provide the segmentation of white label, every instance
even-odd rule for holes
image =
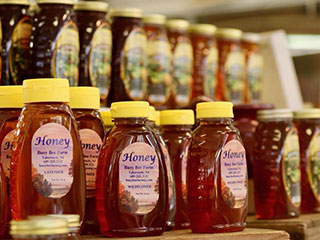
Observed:
[[[57,123],[49,123],[42,126],[34,133],[31,144],[32,148],[32,180],[34,188],[42,195],[48,198],[60,198],[66,195],[70,190],[73,180],[73,143],[71,135],[67,128]]]
[[[119,188],[120,208],[123,211],[135,214],[146,214],[152,211],[155,207],[159,198],[159,162],[158,157],[154,149],[148,144],[140,142],[136,142],[131,144],[125,148],[121,154],[119,162]]]
[[[102,141],[99,135],[94,131],[90,129],[81,129],[79,132],[80,136],[83,153],[84,160],[86,171],[86,189],[89,190],[95,190],[96,176],[96,171],[99,155],[101,150],[102,142]],[[90,193],[86,195],[89,196],[95,196]]]

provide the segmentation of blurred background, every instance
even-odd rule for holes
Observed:
[[[304,104],[307,106],[320,106],[320,4],[320,0],[163,0],[159,1],[151,0],[108,0],[110,8],[116,8],[133,7],[142,8],[146,14],[153,13],[160,13],[165,15],[169,18],[184,18],[191,22],[208,23],[214,24],[218,27],[227,27],[238,28],[245,32],[253,32],[260,33],[283,29],[287,35],[287,40],[288,48],[294,64]]]

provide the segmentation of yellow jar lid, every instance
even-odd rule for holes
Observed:
[[[57,219],[62,219],[67,221],[68,228],[79,228],[81,226],[80,223],[80,216],[76,214],[51,214],[47,216]]]
[[[138,18],[142,18],[143,14],[143,10],[138,8],[123,8],[121,9],[110,9],[110,17],[125,17]]]
[[[218,28],[215,34],[217,38],[225,39],[240,40],[241,40],[243,33],[241,30],[232,28]]]
[[[156,122],[156,111],[154,107],[152,106],[149,107],[150,112],[149,110],[149,115],[148,120],[154,122]]]
[[[100,98],[99,89],[95,87],[70,87],[70,107],[73,109],[93,109],[98,110],[100,107]]]
[[[64,4],[71,5],[75,4],[75,0],[37,0],[37,3],[40,4]]]
[[[210,35],[214,35],[217,29],[216,26],[215,26],[211,24],[191,24],[188,29],[191,34],[199,34]]]
[[[49,102],[62,102],[69,103],[70,99],[69,81],[67,79],[51,78],[45,79],[29,79],[23,81],[23,102],[26,103]]]
[[[258,44],[260,41],[260,35],[257,33],[253,33],[245,32],[247,33],[243,33],[242,40],[248,42]]]
[[[100,114],[104,124],[104,126],[108,126],[109,127],[114,125],[114,124],[111,117],[111,111],[100,110]]]
[[[259,120],[268,119],[280,119],[293,118],[293,114],[292,110],[288,109],[271,109],[269,110],[262,110],[258,111],[257,115]]]
[[[156,121],[155,122],[156,126],[160,126],[160,111],[156,111]]]
[[[160,112],[160,121],[161,125],[194,125],[194,114],[193,110],[164,110]]]
[[[187,20],[181,19],[168,19],[165,24],[167,28],[172,29],[174,29],[187,30],[187,29],[189,26],[189,22]]]
[[[29,0],[0,0],[0,5],[3,4],[18,5],[28,5],[30,4]]]
[[[150,15],[145,15],[143,18],[143,22],[146,24],[156,24],[161,25],[165,24],[166,20],[166,16],[165,15],[157,14],[148,14]]]
[[[46,217],[44,216],[38,219],[34,219],[17,221],[11,221],[10,224],[10,233],[14,238],[14,236],[25,235],[38,235],[47,235],[64,234],[68,234],[69,230],[68,228],[67,221],[63,219],[54,219],[50,217]]]
[[[74,4],[74,10],[91,11],[107,12],[108,8],[108,3],[100,1],[80,1]]]
[[[309,109],[305,109],[297,111],[294,112],[294,118],[297,119],[310,119],[310,118],[314,119],[318,119],[319,118],[320,120],[320,108],[311,108]]]
[[[21,108],[23,107],[22,94],[22,86],[0,86],[0,108]]]
[[[197,119],[212,118],[232,118],[234,117],[233,112],[233,104],[230,102],[206,102],[204,103],[198,103],[196,106],[196,111]]]
[[[150,109],[149,108],[149,103],[145,101],[129,101],[125,102],[118,102],[112,103],[111,108],[111,117],[114,118],[148,118],[149,116]]]

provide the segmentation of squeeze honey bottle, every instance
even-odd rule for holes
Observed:
[[[247,188],[248,182],[245,150],[241,139],[239,130],[232,125],[233,111],[231,102],[209,102],[197,104],[197,118],[199,125],[194,131],[189,153],[187,166],[187,180],[188,206],[191,228],[193,232],[200,233],[207,233],[230,232],[244,230],[246,223],[245,223],[248,207],[248,192]]]
[[[63,219],[54,219],[50,217],[43,217],[38,219],[25,220],[15,221],[11,221],[10,226],[10,233],[13,239],[18,240],[69,240],[68,235],[68,228],[67,221]]]
[[[147,99],[151,105],[155,106],[158,109],[166,109],[168,106],[168,101],[171,93],[172,81],[171,72],[171,68],[172,55],[166,31],[164,24],[165,24],[166,18],[164,15],[156,14],[151,14],[143,17],[144,28],[146,32],[147,40],[147,44],[148,66],[147,64],[148,76]]]
[[[175,224],[174,229],[179,229],[190,228],[189,219],[187,211],[186,172],[187,161],[187,157],[192,136],[192,128],[194,124],[194,114],[192,110],[165,110],[160,112],[160,120],[162,128],[161,133],[169,152],[173,167],[174,176],[176,192],[176,209]]]
[[[25,219],[31,215],[62,214],[79,214],[82,224],[85,211],[85,172],[78,128],[76,121],[72,113],[71,109],[67,104],[70,99],[70,93],[68,79],[32,79],[23,81],[23,98],[24,106],[20,117],[17,124],[16,131],[13,142],[13,148],[11,161],[10,180],[10,186],[12,217],[15,220]]]
[[[6,181],[0,183],[6,185],[8,200],[10,200],[10,190],[9,186],[10,174],[10,170],[11,156],[13,144],[14,131],[23,106],[22,95],[22,86],[1,86],[0,89],[0,152],[0,156],[3,172]],[[8,206],[7,211],[8,223],[11,219],[11,214],[10,209]],[[6,235],[10,234],[9,233],[9,228],[6,228]],[[6,205],[10,206],[9,203]],[[3,206],[1,203],[0,207]],[[1,192],[3,189],[1,187]]]
[[[302,214],[320,212],[320,174],[319,170],[320,166],[320,109],[306,109],[295,112],[294,117],[294,122],[296,127],[298,131],[300,151],[300,155],[301,177],[301,205],[300,209]]]
[[[40,9],[39,13],[34,16],[33,29],[30,43],[32,55],[32,67],[31,78],[45,78],[49,77],[56,78],[64,78],[69,80],[70,86],[78,86],[79,72],[78,66],[79,62],[79,50],[80,46],[79,39],[79,34],[73,9],[74,0],[38,0],[37,2]]]
[[[168,209],[168,182],[166,166],[161,150],[156,138],[149,127],[145,126],[149,115],[149,102],[137,101],[130,102],[117,102],[112,104],[111,109],[111,114],[115,124],[105,141],[99,158],[97,174],[97,193],[96,197],[97,201],[97,210],[101,233],[106,236],[116,237],[137,237],[159,235],[165,231]]]
[[[23,80],[29,77],[31,60],[29,44],[31,39],[32,25],[32,19],[28,14],[29,0],[2,0],[0,3],[0,16],[2,28],[2,51],[1,56],[2,58],[1,85],[21,85]]]
[[[91,86],[99,88],[101,100],[101,104],[104,105],[110,89],[111,73],[111,66],[112,38],[110,25],[106,20],[106,14],[108,9],[108,5],[106,2],[96,1],[94,3],[86,1],[80,1],[75,4],[74,8],[76,15],[79,30],[80,44],[80,53],[79,76],[79,86]]]
[[[241,49],[241,45],[242,31],[238,29],[226,28],[219,29],[218,27],[216,34],[218,51],[219,51],[218,70],[218,78],[216,94],[216,98],[219,100],[231,101],[235,103],[242,103],[245,99],[244,95],[245,89],[245,55]]]
[[[215,94],[217,82],[218,56],[218,52],[214,35],[216,31],[216,26],[209,24],[191,24],[189,27],[189,34],[193,49],[193,73],[192,92],[191,101],[196,98],[201,96],[205,96],[213,99],[215,98]]]
[[[258,118],[259,124],[256,129],[255,138],[253,169],[255,203],[256,211],[256,215],[258,219],[277,219],[295,217],[299,216],[300,212],[301,195],[300,188],[300,159],[298,133],[292,121],[293,115],[292,111],[288,109],[277,109],[273,110],[262,110],[258,112]]]
[[[192,46],[189,38],[188,31],[189,22],[185,20],[181,19],[170,19],[166,21],[166,25],[167,33],[173,56],[172,59],[172,72],[173,84],[172,91],[169,102],[171,108],[179,108],[184,107],[188,105],[191,99],[192,74],[193,72],[193,55]]]
[[[96,198],[95,200],[96,170],[99,156],[105,135],[105,131],[101,117],[99,112],[100,102],[99,89],[94,87],[70,87],[70,105],[78,125],[84,161],[86,172],[86,208],[85,221],[83,233],[88,235],[97,234],[99,233],[99,226],[96,214]]]
[[[108,107],[114,102],[136,100],[137,101],[144,100],[146,94],[147,86],[147,39],[143,28],[142,15],[142,10],[134,8],[126,8],[122,9],[111,9],[109,16],[112,18],[111,30],[112,28],[112,52],[111,75],[111,80],[110,93],[108,96]]]
[[[166,145],[163,138],[162,137],[158,128],[160,125],[160,121],[158,120],[157,122],[157,117],[160,117],[159,115],[157,116],[157,112],[156,112],[154,107],[150,107],[150,113],[147,125],[150,127],[156,138],[160,146],[163,156],[165,160],[167,170],[168,178],[169,196],[168,194],[169,204],[169,210],[166,230],[170,230],[174,228],[175,223],[176,205],[176,194],[174,177],[172,161],[171,161],[169,153]]]

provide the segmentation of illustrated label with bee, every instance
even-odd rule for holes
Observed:
[[[317,200],[320,201],[320,130],[317,130],[313,135],[309,145],[308,169],[308,179],[313,193]]]
[[[288,133],[284,142],[282,162],[282,174],[285,190],[287,194],[288,198],[294,206],[299,207],[301,202],[300,181],[300,161],[299,142],[297,133],[297,129],[293,129]]]
[[[231,140],[223,147],[220,159],[221,163],[221,192],[224,200],[228,207],[233,208],[240,208],[244,206],[247,201],[247,191],[248,183],[247,170],[246,155],[245,150],[242,144],[237,140]]]

